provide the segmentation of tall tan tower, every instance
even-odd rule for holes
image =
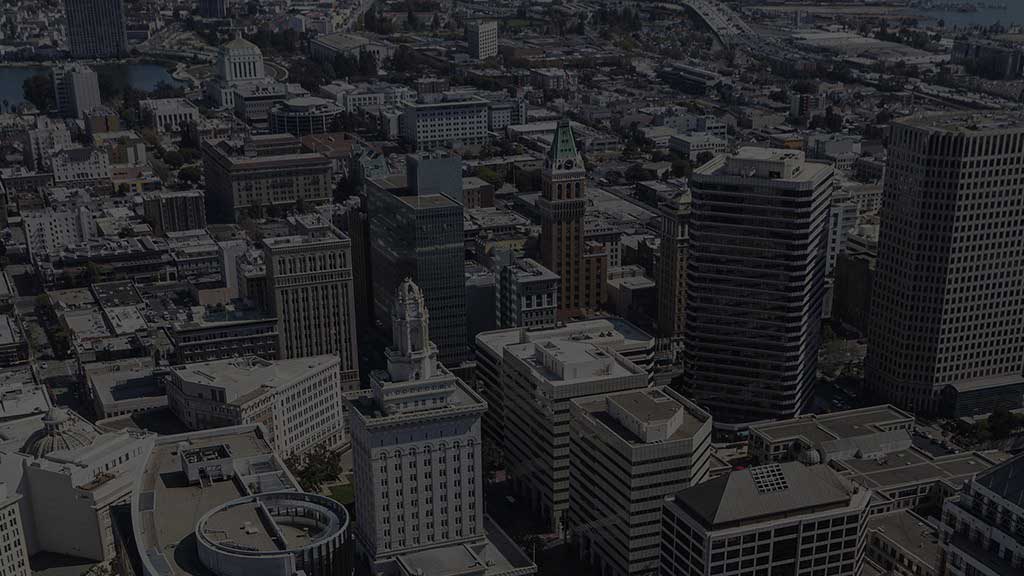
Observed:
[[[562,277],[558,306],[560,316],[577,310],[598,308],[603,302],[603,266],[593,262],[594,256],[584,243],[584,230],[586,171],[582,157],[578,152],[568,120],[561,120],[558,125],[542,174],[542,194],[538,201],[542,220],[541,249],[543,265]]]

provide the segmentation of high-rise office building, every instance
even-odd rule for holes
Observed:
[[[498,22],[495,20],[485,20],[479,19],[469,21],[466,26],[466,40],[472,57],[479,60],[483,60],[497,56],[498,50]]]
[[[773,149],[743,148],[736,155],[720,156],[696,170],[690,180],[692,196],[689,253],[687,262],[684,384],[693,397],[715,417],[716,425],[739,426],[756,420],[791,417],[799,413],[811,396],[815,384],[825,277],[828,209],[833,182],[833,168],[826,164],[806,161],[801,151]]]
[[[346,390],[358,388],[358,354],[355,327],[355,301],[353,295],[351,264],[351,240],[316,214],[305,214],[288,218],[293,233],[288,236],[267,238],[263,240],[268,296],[272,314],[278,318],[279,354],[282,359],[297,358],[336,353],[341,359],[340,369],[342,387]]]
[[[891,131],[880,225],[877,264],[872,286],[869,350],[865,365],[865,383],[877,396],[914,411],[935,413],[940,407],[940,394],[949,387],[951,409],[959,415],[988,412],[1001,402],[1020,407],[1022,376],[1021,336],[1024,329],[1024,252],[1019,234],[1024,227],[1020,173],[1024,165],[1024,122],[1014,114],[960,114],[924,115],[896,122]]]
[[[126,17],[123,0],[65,0],[67,23],[67,34],[71,56],[75,58],[86,59],[119,58],[127,56],[128,51],[126,27]]]
[[[574,399],[570,405],[570,496],[568,522],[579,555],[601,574],[620,576],[654,574],[659,564],[662,507],[664,498],[706,479],[710,463],[712,423],[710,415],[666,386]]]
[[[87,66],[79,64],[56,65],[52,70],[52,77],[57,107],[62,116],[82,119],[89,112],[101,106],[101,99],[97,73]]]
[[[659,234],[660,246],[660,255],[657,268],[658,277],[657,282],[657,329],[659,338],[669,344],[681,342],[683,336],[685,321],[685,289],[686,267],[689,237],[688,230],[691,198],[688,193],[677,198],[664,202],[659,209],[661,213]]]
[[[564,338],[511,344],[504,347],[501,369],[501,387],[504,395],[503,420],[504,432],[502,449],[506,462],[506,471],[515,489],[528,509],[554,531],[560,531],[564,527],[570,505],[570,444],[569,429],[571,401],[576,398],[642,388],[648,385],[647,373],[608,346],[602,346],[583,337],[569,336]]]
[[[565,314],[580,310],[595,309],[603,303],[605,266],[586,262],[588,249],[584,242],[584,219],[586,207],[586,171],[582,156],[577,149],[570,124],[566,119],[558,124],[551,147],[546,157],[542,177],[542,192],[538,202],[542,223],[540,244],[543,265],[561,277],[561,292],[559,298],[559,310]],[[594,254],[599,259],[606,256]]]
[[[661,560],[660,575],[665,576],[679,575],[706,576],[717,574],[752,576],[831,574],[837,576],[859,576],[861,572],[871,491],[858,486],[825,465],[808,466],[801,463],[769,464],[736,471],[681,491],[665,503],[662,525]]]
[[[445,177],[412,179],[401,174],[368,179],[367,186],[370,249],[369,254],[373,292],[374,315],[378,324],[387,330],[390,311],[393,307],[395,291],[404,280],[411,279],[422,289],[432,316],[431,329],[443,363],[455,370],[470,357],[467,335],[464,265],[463,208],[447,191],[429,188],[426,183],[446,181]],[[436,164],[439,169],[459,170],[458,164]]]
[[[396,289],[392,318],[393,346],[386,349],[387,368],[370,374],[371,389],[348,393],[345,398],[351,417],[356,512],[361,520],[356,529],[356,547],[369,565],[371,574],[437,574],[440,566],[456,566],[465,573],[506,576],[533,574],[535,568],[484,514],[481,448],[481,417],[488,405],[472,389],[440,363],[438,349],[430,339],[430,317],[423,292],[408,279]],[[487,564],[477,561],[464,566],[465,559],[488,558]]]

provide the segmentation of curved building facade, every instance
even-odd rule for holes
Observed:
[[[325,99],[314,97],[298,97],[276,104],[271,110],[269,116],[269,126],[272,133],[290,133],[296,136],[301,136],[331,132],[343,109]]]
[[[198,556],[202,565],[219,576],[252,576],[278,574],[294,574],[301,570],[308,576],[346,576],[351,571],[345,550],[349,523],[347,510],[334,500],[319,495],[289,491],[281,491],[247,496],[227,502],[209,511],[199,521],[195,531]]]

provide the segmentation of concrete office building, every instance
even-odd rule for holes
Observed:
[[[432,189],[430,184],[446,178],[421,178],[411,175],[391,175],[368,179],[367,190],[370,246],[368,251],[371,271],[374,313],[377,321],[387,329],[386,320],[393,308],[396,291],[405,279],[412,279],[422,290],[431,313],[432,338],[438,348],[441,362],[455,370],[470,358],[467,337],[464,267],[463,207],[443,189]],[[455,163],[455,179],[461,187],[461,180]]]
[[[334,131],[344,112],[341,108],[325,99],[307,96],[289,99],[274,105],[269,112],[269,125],[271,133],[289,133],[299,137],[314,134],[321,134]]]
[[[231,358],[251,355],[269,359],[278,358],[278,349],[279,339],[277,318],[269,317],[248,317],[241,315],[236,318],[227,315],[223,318],[211,318],[205,317],[187,322],[175,323],[167,328],[167,334],[174,347],[173,362],[183,364]],[[225,273],[229,279],[232,275]]]
[[[269,443],[263,427],[253,424],[160,437],[143,458],[145,466],[134,476],[129,508],[130,520],[116,525],[120,574],[186,576],[203,573],[219,576],[243,576],[255,574],[307,574],[311,576],[347,576],[352,573],[348,547],[350,524],[346,508],[329,498],[304,492]]]
[[[570,469],[568,523],[578,554],[599,573],[609,576],[654,573],[659,564],[663,499],[680,490],[704,481],[709,471],[712,423],[710,415],[668,387],[659,387],[574,399],[570,404]]]
[[[941,545],[945,564],[943,573],[952,576],[1001,576],[1021,573],[1024,569],[1024,545],[1020,537],[1024,519],[1022,500],[1024,493],[1024,455],[1019,455],[965,482],[959,494],[946,500],[943,505],[941,531]]]
[[[523,327],[530,328],[550,328],[556,326],[560,277],[531,258],[522,258],[509,265],[500,268],[496,285],[495,310],[496,327],[501,328]]]
[[[564,339],[590,342],[595,345],[612,349],[646,372],[650,372],[653,367],[656,344],[655,338],[623,319],[613,317],[571,322],[553,327],[528,329],[512,328],[478,334],[475,339],[477,388],[490,407],[484,417],[483,432],[485,439],[500,451],[504,445],[506,383],[502,374],[506,347],[529,342]]]
[[[569,507],[570,459],[569,421],[571,401],[576,398],[647,387],[647,373],[609,347],[603,347],[583,339],[567,338],[507,345],[503,351],[501,385],[504,396],[504,436],[502,448],[506,463],[506,472],[524,505],[554,531],[562,531]]]
[[[598,308],[604,301],[604,265],[588,266],[584,242],[584,219],[586,208],[586,171],[582,156],[577,149],[569,121],[565,120],[559,122],[542,171],[542,193],[537,202],[542,222],[540,245],[543,265],[561,278],[561,290],[558,303],[560,314],[570,314],[574,311]]]
[[[257,423],[262,424],[269,433],[268,439],[278,454],[285,458],[305,453],[319,446],[334,447],[344,442],[342,415],[342,387],[339,356],[329,354],[296,359],[272,361],[252,356],[181,365],[171,367],[167,390],[167,402],[171,410],[188,429],[196,430]]]
[[[122,58],[128,55],[125,6],[123,0],[64,0],[67,22],[68,47],[72,57],[78,59],[93,59]]]
[[[477,60],[485,60],[497,56],[498,50],[498,22],[495,20],[478,20],[470,20],[466,25],[466,39],[469,49],[470,55]]]
[[[52,78],[57,108],[62,116],[81,119],[85,118],[87,113],[101,106],[101,100],[98,79],[96,72],[87,66],[79,64],[56,65],[52,70]]]
[[[173,232],[204,229],[207,223],[206,218],[205,196],[202,190],[175,191],[162,190],[143,194],[143,207],[145,221],[152,226],[154,235],[163,235],[169,232]]]
[[[387,369],[371,373],[371,389],[346,394],[351,421],[357,516],[361,519],[356,528],[357,547],[375,575],[460,573],[490,575],[532,574],[535,569],[514,547],[496,546],[491,538],[504,536],[483,517],[483,499],[480,421],[488,406],[471,388],[445,368],[439,360],[438,348],[430,341],[430,317],[423,292],[408,279],[397,288],[392,317],[393,346],[386,349]]]
[[[20,500],[24,497],[15,491],[14,487],[8,487],[6,483],[0,483],[0,542],[2,546],[0,550],[0,573],[4,576],[30,576],[32,572],[30,566],[20,506]]]
[[[681,344],[685,328],[686,273],[689,237],[688,228],[689,224],[691,197],[688,193],[661,204],[659,225],[660,255],[657,268],[657,327],[658,337],[671,347]]]
[[[720,156],[695,171],[690,180],[692,196],[686,290],[686,319],[684,340],[686,372],[683,383],[694,399],[713,414],[716,425],[740,427],[745,423],[764,419],[793,417],[801,411],[811,397],[816,380],[821,314],[825,285],[827,219],[834,170],[826,164],[805,161],[802,151],[744,148],[735,155]]]
[[[813,575],[817,570],[840,576],[859,576],[861,572],[871,491],[860,488],[824,465],[811,466],[793,462],[782,464],[770,464],[737,471],[683,490],[666,501],[662,523],[661,576],[688,575],[766,576],[778,574]]]
[[[865,362],[865,383],[875,395],[916,412],[939,413],[942,392],[948,393],[947,410],[958,416],[989,413],[998,404],[1021,407],[1021,386],[1024,382],[1021,349],[1024,319],[1024,256],[1019,235],[1024,223],[1020,182],[1013,175],[1024,166],[1024,122],[1015,115],[959,113],[913,117],[894,123],[889,146],[878,246],[878,259],[872,283],[871,315],[868,356]]]
[[[243,213],[258,217],[273,213],[283,213],[301,202],[308,206],[329,202],[333,194],[333,161],[324,155],[304,149],[299,139],[289,134],[275,134],[248,137],[244,140],[205,141],[202,146],[209,219],[216,222],[235,222]]]
[[[341,385],[346,390],[358,388],[358,354],[355,327],[355,303],[353,294],[350,239],[315,213],[288,217],[292,233],[288,236],[265,238],[263,242],[267,284],[271,313],[278,318],[279,354],[281,360],[336,353],[340,359]]]
[[[455,93],[441,97],[441,101],[426,103],[408,103],[404,108],[399,119],[400,139],[415,151],[428,151],[460,145],[481,145],[490,142],[488,101],[476,96],[468,96]]]

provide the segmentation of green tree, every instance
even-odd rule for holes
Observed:
[[[302,456],[294,455],[286,459],[285,463],[295,476],[304,491],[316,493],[320,492],[324,484],[336,480],[342,472],[340,461],[341,452],[321,445]]]
[[[46,112],[55,106],[56,102],[53,84],[48,74],[40,73],[29,77],[24,80],[22,87],[25,100],[33,104],[42,112]]]
[[[169,165],[173,169],[177,169],[181,167],[184,163],[184,157],[180,152],[172,150],[165,153],[163,157],[164,162]]]
[[[184,166],[178,172],[177,177],[180,182],[193,186],[199,183],[202,179],[202,174],[200,169],[196,166]]]
[[[504,182],[502,178],[498,173],[491,169],[486,167],[481,167],[477,172],[477,177],[496,187],[500,187]]]

